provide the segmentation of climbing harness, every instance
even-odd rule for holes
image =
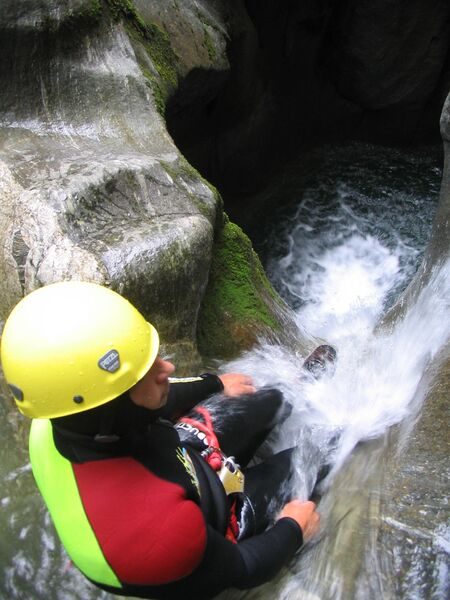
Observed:
[[[193,409],[197,413],[204,419],[204,423],[200,420],[188,417],[182,417],[178,423],[181,428],[189,430],[195,434],[205,444],[206,448],[201,453],[202,457],[217,474],[222,483],[225,491],[228,496],[234,494],[243,493],[245,477],[233,456],[228,457],[221,451],[217,437],[214,430],[210,413],[205,407],[198,406]],[[236,512],[236,505],[237,501],[236,497],[232,497],[232,502],[230,512],[230,517],[226,537],[236,544],[239,533],[239,527]]]
[[[242,493],[244,488],[244,483],[245,479],[244,475],[240,469],[240,465],[235,462],[234,457],[226,457],[218,474],[221,480],[227,495],[234,493]]]
[[[217,437],[214,431],[211,417],[209,411],[204,407],[198,406],[193,410],[203,417],[204,423],[196,419],[188,417],[183,417],[178,421],[182,424],[186,424],[191,431],[200,433],[199,437],[207,447],[201,453],[202,458],[217,472],[227,494],[238,493],[243,492],[244,486],[244,475],[232,456],[228,457],[221,451]]]

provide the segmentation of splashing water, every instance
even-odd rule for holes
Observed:
[[[416,299],[405,316],[387,332],[374,333],[380,318],[410,281],[416,270],[430,234],[432,214],[436,205],[439,169],[429,162],[422,182],[417,175],[416,161],[409,157],[389,183],[386,172],[393,174],[392,156],[383,157],[380,150],[375,175],[371,169],[367,154],[342,178],[341,150],[331,149],[328,156],[327,182],[315,180],[298,193],[301,199],[292,217],[273,230],[266,246],[276,248],[267,258],[266,270],[274,285],[294,309],[300,327],[306,327],[309,333],[332,344],[338,352],[336,370],[317,381],[302,374],[301,367],[304,357],[294,356],[284,349],[264,343],[226,367],[252,373],[258,385],[276,385],[295,408],[295,417],[283,428],[282,439],[274,444],[275,451],[282,445],[308,446],[302,453],[300,470],[317,472],[321,462],[330,462],[337,471],[359,441],[375,438],[413,412],[412,402],[424,370],[450,338],[450,262],[442,265]],[[308,485],[304,480],[299,491],[304,497],[308,496]],[[352,160],[361,155],[352,148],[350,153]]]

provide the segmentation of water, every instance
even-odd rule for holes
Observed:
[[[366,287],[356,299],[359,288],[354,287],[354,297],[346,291],[339,296],[340,279],[337,286],[338,307],[343,308],[342,295],[346,298],[347,311],[342,310],[337,314],[329,309],[328,299],[314,305],[316,330],[311,333],[323,336],[337,348],[338,358],[334,374],[328,373],[318,381],[301,373],[302,357],[294,355],[283,349],[263,342],[259,347],[230,364],[225,368],[251,373],[259,386],[277,385],[296,409],[296,419],[292,419],[283,433],[283,445],[302,444],[305,431],[312,430],[315,444],[325,451],[330,442],[339,436],[339,443],[331,446],[332,454],[313,455],[313,459],[323,460],[324,456],[334,464],[335,470],[340,467],[358,442],[379,437],[391,426],[401,421],[419,407],[411,404],[425,370],[450,338],[450,325],[448,317],[450,306],[450,262],[437,271],[404,318],[391,331],[375,334],[376,318],[381,312],[384,296],[380,293],[376,296],[378,305],[374,301],[374,296],[370,294],[367,311],[361,299],[374,284],[370,273],[364,273],[360,262],[353,257],[354,264],[349,260],[349,273],[355,273],[359,286],[363,281]],[[311,309],[307,302],[298,312],[301,321]],[[306,469],[317,469],[319,465],[306,463]],[[336,261],[341,261],[341,252],[334,254]],[[326,326],[327,322],[331,329],[328,337]],[[370,263],[364,261],[365,268],[370,269]],[[333,270],[333,259],[327,267]],[[330,279],[326,272],[323,277]],[[280,449],[278,441],[275,448]]]
[[[377,322],[415,273],[430,234],[441,174],[437,152],[408,153],[358,146],[326,149],[319,174],[296,178],[295,165],[290,165],[288,191],[277,185],[276,194],[285,196],[285,203],[277,221],[261,231],[260,250],[273,283],[292,306],[300,323],[314,336],[322,337],[337,347],[338,359],[335,374],[327,373],[319,382],[305,376],[300,369],[304,357],[266,343],[222,368],[251,372],[258,385],[278,385],[295,407],[295,413],[278,436],[262,449],[263,453],[294,445],[299,446],[297,494],[307,498],[320,465],[328,461],[334,468],[326,483],[333,489],[333,477],[345,471],[349,458],[357,453],[359,441],[374,439],[415,411],[422,396],[417,392],[422,375],[449,337],[449,263],[436,272],[408,312],[390,331],[376,331]],[[53,531],[34,484],[28,464],[26,423],[4,399],[0,404],[2,422],[0,520],[2,535],[0,542],[0,598],[86,600],[112,597],[91,587],[69,563]],[[295,570],[291,577],[277,582],[275,586],[254,591],[255,598],[290,598],[299,586]],[[319,576],[311,567],[312,559],[301,561],[302,586],[317,589]],[[315,563],[327,570],[337,566],[322,550]],[[325,522],[331,513],[326,494],[320,508]],[[334,571],[330,577],[337,589],[335,597],[347,598],[338,585]],[[441,543],[448,548],[448,529],[439,532]],[[351,561],[340,538],[338,548]],[[364,470],[370,472],[370,464],[364,463]],[[373,452],[372,462],[379,456]]]
[[[267,237],[259,246],[266,256],[266,270],[274,285],[296,311],[304,304],[309,304],[309,311],[304,316],[309,328],[319,334],[313,305],[321,304],[320,312],[335,320],[351,312],[349,302],[360,305],[361,312],[370,312],[370,320],[376,319],[379,312],[395,299],[415,273],[430,235],[432,221],[438,198],[441,177],[440,152],[433,148],[413,152],[365,145],[326,148],[320,151],[320,160],[312,175],[297,175],[295,162],[288,169],[289,185],[286,198],[278,186],[274,193],[281,195],[284,206],[275,225],[265,232]],[[300,178],[300,190],[292,187]],[[330,334],[328,323],[325,331]]]
[[[286,202],[277,222],[255,238],[272,282],[294,311],[300,327],[332,344],[338,352],[336,369],[318,381],[302,376],[300,368],[303,358],[278,347],[262,342],[260,346],[225,367],[252,373],[258,385],[277,385],[295,408],[295,415],[272,442],[273,450],[296,444],[302,448],[298,461],[297,496],[308,498],[314,478],[321,464],[328,463],[333,469],[324,484],[325,497],[321,509],[325,521],[333,509],[327,501],[326,490],[332,490],[335,476],[345,471],[350,457],[363,442],[379,440],[394,425],[414,418],[427,391],[422,379],[450,339],[450,261],[434,269],[432,276],[403,317],[386,329],[377,328],[380,320],[414,276],[429,238],[437,202],[441,173],[437,154],[429,151],[405,152],[358,145],[325,149],[321,171],[315,175],[299,175],[300,187],[295,190],[295,165],[288,166],[288,190],[283,189],[282,177],[272,191]],[[300,568],[301,578],[294,577],[264,593],[281,598],[290,598],[297,588],[314,590],[314,598],[349,598],[343,577],[333,571],[330,548],[336,540],[328,548],[330,555],[316,550],[312,553],[322,565],[320,572],[315,562],[304,558],[308,568]],[[386,458],[376,449],[364,457],[358,483],[363,487],[372,470],[381,467],[375,462]],[[439,527],[439,537],[448,549],[450,540],[448,527]],[[439,588],[448,589],[448,569],[441,570]],[[410,576],[419,581],[419,567]],[[368,597],[363,588],[360,598]],[[334,548],[339,557],[338,542]]]
[[[381,317],[415,275],[429,237],[438,198],[441,174],[439,153],[435,148],[409,152],[356,144],[322,149],[320,171],[306,177],[299,171],[300,188],[295,188],[295,163],[287,167],[288,191],[276,184],[273,193],[283,198],[284,206],[277,221],[255,241],[265,259],[266,272],[280,294],[294,310],[299,326],[336,347],[339,357],[335,374],[318,382],[299,377],[301,358],[265,344],[228,366],[250,370],[260,385],[270,384],[275,377],[289,399],[308,422],[346,432],[341,444],[351,436],[355,441],[377,436],[388,427],[402,419],[408,411],[408,404],[426,365],[448,338],[450,331],[448,315],[449,289],[448,265],[433,278],[403,322],[390,333],[375,335],[375,329]]]

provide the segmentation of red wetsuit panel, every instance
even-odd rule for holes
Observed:
[[[186,499],[186,493],[182,486],[167,481],[158,477],[132,458],[124,457],[72,465],[87,516],[106,559],[120,580],[129,584],[158,585],[177,580],[190,574],[200,563],[206,546],[206,525],[200,509],[193,501]]]

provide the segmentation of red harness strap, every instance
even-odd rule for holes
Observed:
[[[198,406],[193,409],[204,418],[205,423],[198,420],[187,417],[183,417],[178,420],[196,428],[204,434],[208,448],[201,455],[211,467],[211,468],[217,472],[221,469],[224,456],[220,448],[218,440],[214,430],[210,412],[204,407]],[[237,543],[237,537],[239,533],[239,527],[236,512],[236,499],[233,499],[230,510],[230,515],[227,530],[225,537],[233,543]]]
[[[206,408],[198,406],[193,409],[205,419],[205,424],[198,420],[187,417],[183,417],[179,420],[197,428],[200,431],[205,434],[208,448],[202,455],[206,461],[215,471],[219,471],[222,465],[223,454],[220,449],[219,443],[214,431],[211,417],[209,412]]]

